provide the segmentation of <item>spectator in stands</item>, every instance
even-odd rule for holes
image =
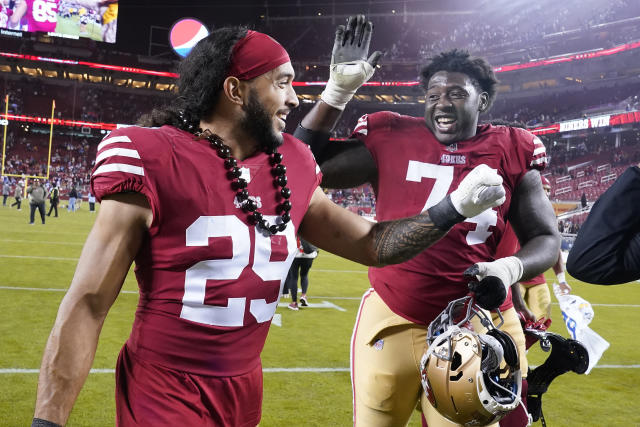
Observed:
[[[76,189],[74,184],[72,184],[72,186],[68,196],[69,198],[68,207],[67,207],[69,212],[75,212],[76,208],[76,202],[78,195],[78,193]]]
[[[6,206],[6,201],[9,196],[10,192],[10,186],[9,181],[7,177],[3,177],[2,191],[3,199],[3,207]]]
[[[21,209],[21,203],[23,191],[23,186],[22,181],[18,181],[15,186],[14,190],[14,194],[15,202],[10,206],[12,207],[17,205],[17,210],[20,211]]]
[[[39,179],[35,179],[32,186],[29,186],[26,191],[29,196],[30,194],[30,220],[29,224],[32,225],[34,224],[35,214],[36,209],[38,210],[40,215],[43,226],[45,223],[45,209],[46,191],[42,185]]]
[[[594,204],[589,215],[579,231],[567,260],[567,271],[576,278],[589,283],[607,285],[626,283],[640,278],[640,202],[640,165],[628,168],[618,179]]]
[[[51,215],[52,211],[55,211],[55,217],[58,217],[59,192],[59,190],[55,181],[52,184],[52,188],[49,194],[50,202],[50,208],[48,214],[47,212],[47,216]]]
[[[587,206],[587,198],[585,193],[583,192],[581,196],[581,205],[582,209],[585,209]]]

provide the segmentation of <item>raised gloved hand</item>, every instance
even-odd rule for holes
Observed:
[[[521,260],[514,256],[500,258],[492,262],[482,262],[474,264],[463,273],[465,277],[472,279],[468,286],[470,290],[474,293],[476,303],[482,308],[488,310],[493,310],[499,307],[504,301],[507,295],[508,289],[512,284],[518,282],[522,276],[523,272],[523,266]]]
[[[458,213],[467,218],[473,217],[492,207],[500,206],[506,201],[505,191],[502,185],[503,180],[496,170],[491,168],[485,164],[480,164],[473,169],[461,182],[456,190],[450,194],[451,202]]]
[[[382,55],[381,51],[376,51],[367,58],[373,26],[371,22],[366,20],[363,14],[349,17],[346,26],[342,25],[337,27],[330,68],[330,78],[320,98],[327,104],[337,109],[343,110],[355,93],[357,89],[370,79],[373,74],[378,61]]]

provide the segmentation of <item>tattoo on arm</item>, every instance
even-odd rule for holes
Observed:
[[[399,263],[409,260],[422,251],[436,242],[448,232],[438,228],[433,222],[427,212],[415,216],[399,220],[382,222],[375,225],[372,231],[374,238],[374,249],[377,261],[382,265]]]

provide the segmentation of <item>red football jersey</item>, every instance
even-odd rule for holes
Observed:
[[[26,16],[28,25],[28,31],[54,32],[56,29],[59,0],[26,0],[27,8]]]
[[[388,112],[379,112],[360,118],[353,135],[364,142],[377,164],[378,178],[375,186],[377,219],[381,221],[416,215],[434,205],[458,187],[461,180],[476,166],[483,163],[497,170],[504,180],[507,201],[498,208],[489,209],[477,216],[458,224],[440,241],[411,260],[401,264],[369,269],[369,278],[374,288],[394,312],[416,323],[428,324],[445,308],[447,303],[468,293],[467,281],[462,274],[466,268],[477,262],[494,260],[497,245],[503,233],[513,192],[524,174],[530,169],[543,169],[546,164],[545,148],[541,141],[529,132],[518,128],[484,125],[478,127],[477,135],[470,139],[447,146],[438,142],[427,127],[423,118],[410,117]]]
[[[256,366],[288,271],[297,250],[296,233],[321,176],[309,147],[287,134],[279,151],[287,168],[288,186],[291,190],[291,222],[284,232],[269,236],[258,231],[235,200],[236,191],[232,189],[222,160],[205,140],[196,140],[193,135],[170,126],[158,128],[129,127],[112,131],[100,144],[91,181],[92,192],[99,201],[110,194],[125,192],[138,192],[147,196],[153,215],[149,235],[135,259],[140,298],[133,329],[127,345],[136,356],[175,369],[203,375],[228,376],[246,373]],[[256,200],[260,212],[272,223],[278,214],[275,209],[282,200],[277,195],[268,155],[260,152],[238,163],[248,183],[249,194]]]

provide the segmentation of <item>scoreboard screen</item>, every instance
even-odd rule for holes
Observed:
[[[117,30],[118,0],[0,0],[0,35],[21,37],[23,32],[41,32],[51,36],[76,39],[87,38],[102,42],[115,43]]]

